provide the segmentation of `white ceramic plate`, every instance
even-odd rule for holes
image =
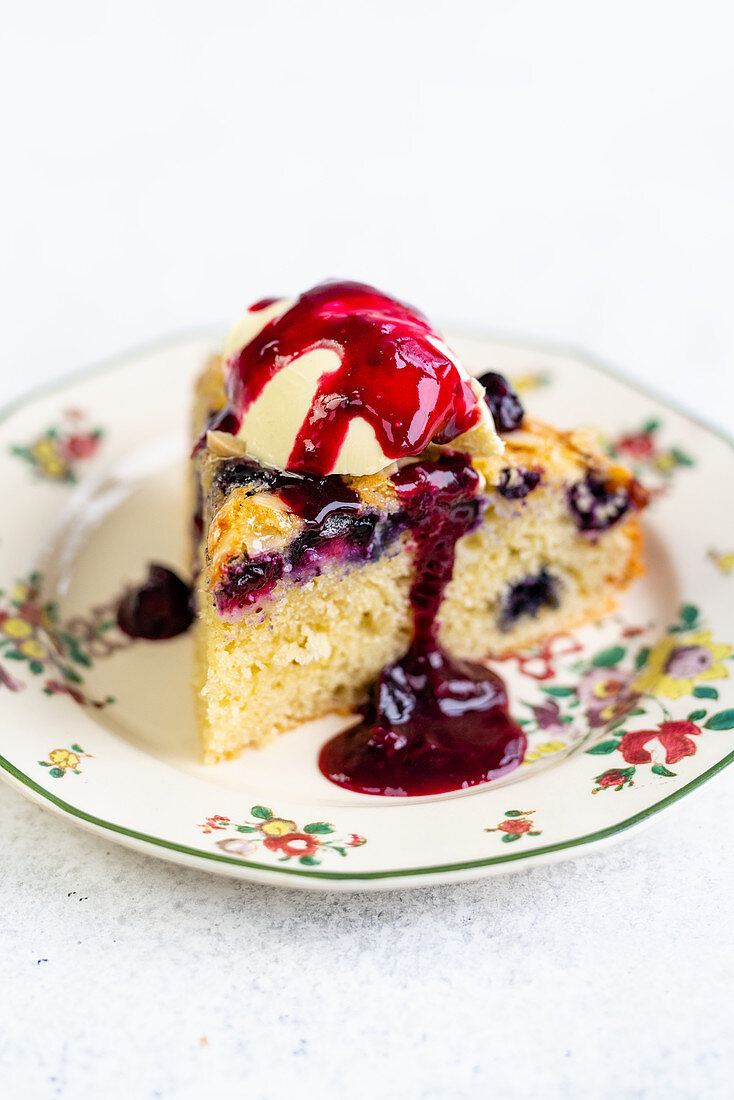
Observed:
[[[179,339],[83,374],[6,410],[0,425],[0,475],[4,490],[0,574],[0,774],[25,795],[112,840],[177,862],[257,881],[316,889],[372,889],[473,878],[515,870],[597,849],[694,789],[734,759],[734,686],[733,669],[734,514],[729,506],[734,472],[733,448],[716,434],[581,357],[529,347],[458,337],[451,341],[475,372],[497,369],[515,380],[530,411],[562,427],[596,425],[614,450],[658,493],[645,518],[648,570],[611,619],[501,663],[516,715],[530,737],[527,762],[502,782],[434,798],[384,799],[355,794],[331,785],[316,768],[317,749],[340,725],[336,718],[306,725],[235,761],[207,768],[200,763],[189,688],[190,639],[130,643],[114,626],[113,602],[126,583],[142,578],[151,559],[180,566],[185,532],[184,479],[190,382],[216,341],[200,336]]]

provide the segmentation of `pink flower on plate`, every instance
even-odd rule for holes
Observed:
[[[555,734],[560,735],[565,733],[565,724],[561,721],[559,705],[555,701],[547,700],[542,703],[531,707],[534,716],[539,729]]]
[[[99,445],[100,437],[96,432],[75,433],[60,439],[60,452],[67,461],[73,461],[89,457],[94,454]]]
[[[639,696],[629,688],[634,674],[614,668],[601,667],[590,669],[581,680],[577,689],[578,697],[588,704],[586,715],[590,728],[601,727],[627,713],[634,706]]]

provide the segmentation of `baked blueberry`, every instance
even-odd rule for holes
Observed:
[[[587,532],[598,532],[605,531],[622,518],[628,510],[632,502],[628,491],[589,471],[583,479],[570,487],[567,494],[569,506],[579,530]]]
[[[516,392],[504,376],[495,372],[488,372],[480,376],[478,380],[485,390],[485,400],[489,408],[498,432],[510,432],[520,427],[524,418],[524,408]]]

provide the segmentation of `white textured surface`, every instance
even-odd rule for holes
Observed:
[[[0,399],[172,329],[235,318],[246,301],[339,274],[371,280],[449,320],[582,345],[732,429],[734,324],[730,262],[734,250],[731,38],[727,4],[486,2],[237,3],[52,3],[7,4],[0,51],[5,167],[0,183],[5,226],[0,271],[4,323]],[[78,1100],[162,1097],[518,1097],[728,1098],[734,1073],[731,1020],[732,776],[726,773],[604,855],[480,884],[369,896],[306,896],[187,872],[103,843],[0,788],[2,989],[0,1039],[3,1095]]]

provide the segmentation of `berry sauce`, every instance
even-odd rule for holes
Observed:
[[[119,602],[117,612],[117,624],[124,633],[132,637],[153,640],[168,639],[186,632],[194,619],[190,586],[168,568],[154,563],[149,566],[148,576],[141,584],[127,589]]]
[[[324,476],[332,472],[353,417],[361,417],[371,425],[384,454],[391,460],[420,454],[430,442],[447,443],[479,423],[478,401],[469,383],[440,344],[440,339],[423,315],[408,306],[362,283],[328,281],[301,295],[289,309],[271,321],[226,364],[227,405],[206,427],[236,434],[244,416],[271,378],[295,359],[318,348],[334,350],[340,358],[339,367],[321,378],[309,411],[296,438],[287,465],[288,469]]]
[[[415,544],[415,578],[409,595],[414,617],[414,635],[408,653],[382,671],[359,725],[334,737],[321,750],[318,764],[323,774],[338,785],[364,793],[397,796],[430,795],[469,787],[494,779],[520,765],[526,748],[526,737],[509,716],[507,694],[500,676],[479,665],[450,658],[438,644],[436,618],[444,591],[452,576],[456,541],[480,524],[479,477],[466,456],[449,454],[436,461],[424,461],[405,467],[392,477]]]
[[[281,299],[277,297],[265,297],[257,301],[248,307],[248,312],[259,312],[274,304]]]

